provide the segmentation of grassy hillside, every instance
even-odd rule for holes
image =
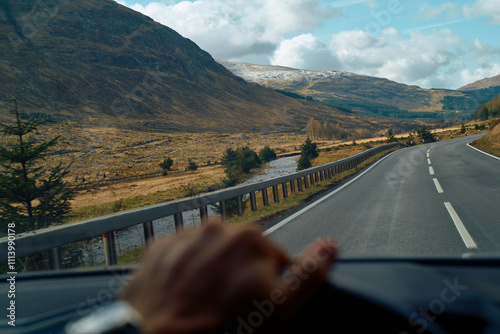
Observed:
[[[470,91],[458,91],[442,89],[425,89],[415,86],[411,86],[399,83],[386,79],[333,70],[325,71],[312,71],[276,66],[218,61],[237,75],[250,82],[255,82],[271,88],[318,100],[325,104],[357,114],[370,116],[409,120],[427,121],[452,120],[467,120],[480,104],[490,100],[494,92],[499,93],[500,89],[492,88]]]
[[[0,100],[17,97],[21,111],[51,115],[54,122],[71,121],[83,126],[115,127],[141,131],[167,132],[176,131],[200,132],[205,130],[226,131],[274,131],[278,130],[297,131],[304,126],[308,118],[313,116],[319,119],[339,119],[347,128],[367,127],[374,131],[383,131],[386,127],[400,128],[409,126],[357,117],[310,101],[299,101],[252,83],[248,83],[230,72],[194,43],[168,28],[143,15],[110,0],[52,1],[48,3],[32,0],[0,0]],[[6,112],[1,111],[0,119],[5,119]]]
[[[491,123],[496,125],[486,135],[472,143],[474,146],[484,151],[495,155],[500,157],[500,122],[496,121]]]

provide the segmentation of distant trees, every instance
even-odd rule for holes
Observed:
[[[17,233],[37,229],[62,222],[64,215],[71,210],[70,201],[73,197],[75,189],[69,188],[65,180],[69,172],[69,166],[64,166],[60,164],[53,168],[49,169],[42,164],[47,152],[57,143],[59,136],[45,142],[37,142],[31,136],[27,138],[27,136],[36,132],[39,125],[44,123],[44,119],[32,117],[25,121],[21,119],[17,106],[17,101],[14,99],[9,101],[15,102],[15,109],[11,111],[15,116],[15,121],[11,125],[0,123],[0,131],[4,136],[13,137],[13,141],[9,143],[3,143],[0,149],[0,221],[4,224],[11,223],[15,224]]]
[[[188,163],[187,170],[190,171],[194,171],[198,169],[198,165],[191,159],[188,159]]]
[[[390,129],[387,134],[387,142],[390,143],[395,142],[398,140],[395,137],[394,133],[393,133],[392,129]]]
[[[221,160],[221,164],[225,167],[226,179],[223,180],[224,186],[228,187],[236,184],[239,180],[243,174],[248,173],[252,169],[260,166],[261,162],[259,157],[256,152],[252,150],[248,147],[240,147],[235,150],[228,148],[224,153]]]
[[[420,139],[425,143],[434,142],[436,141],[436,139],[433,133],[424,125],[423,125],[417,130],[417,134]]]
[[[263,162],[269,162],[277,158],[275,151],[268,146],[265,146],[264,148],[259,151],[259,159]]]
[[[317,145],[317,144],[312,142],[312,140],[308,137],[305,142],[301,146],[301,155],[298,161],[297,170],[301,170],[309,168],[313,165],[312,164],[311,160],[319,156]]]
[[[163,170],[163,175],[165,175],[170,171],[173,164],[173,160],[169,157],[167,158],[165,158],[159,165]]]
[[[327,121],[322,122],[316,121],[312,116],[308,121],[306,128],[306,132],[307,136],[313,139],[339,140],[356,139],[369,138],[373,136],[372,132],[368,129],[364,128],[353,130],[348,130],[343,127],[341,123],[332,124]]]
[[[483,121],[487,120],[491,117],[495,118],[496,117],[500,117],[500,93],[497,97],[490,101],[479,106],[471,118]]]
[[[306,128],[306,133],[308,137],[315,139],[324,139],[331,140],[336,139],[343,140],[347,139],[349,135],[349,131],[343,128],[340,123],[333,125],[327,121],[321,123],[317,121],[312,117],[308,121]]]

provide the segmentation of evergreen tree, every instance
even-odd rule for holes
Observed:
[[[264,162],[268,162],[273,160],[277,158],[275,151],[268,146],[265,146],[264,148],[259,151],[259,159]]]
[[[436,139],[433,133],[424,125],[417,130],[417,134],[420,139],[425,143],[434,142],[436,141]]]
[[[299,160],[298,161],[297,170],[301,170],[309,168],[312,166],[311,160],[319,156],[317,145],[317,144],[312,142],[310,138],[307,138],[303,145],[301,145],[301,156]]]
[[[392,129],[390,129],[387,134],[387,142],[390,143],[395,142],[398,140],[395,137],[394,133],[393,133]]]
[[[159,165],[163,170],[165,175],[168,172],[166,171],[170,171],[173,164],[173,160],[169,157],[167,158],[165,158]]]
[[[14,98],[15,109],[11,111],[15,116],[15,122],[11,125],[0,123],[0,132],[5,136],[15,137],[12,143],[2,143],[0,150],[0,220],[3,226],[8,223],[16,223],[16,232],[20,232],[37,229],[62,222],[64,215],[70,211],[70,203],[75,189],[68,188],[64,179],[69,173],[68,165],[64,167],[60,164],[50,170],[40,164],[51,147],[55,146],[59,136],[47,142],[38,143],[29,135],[35,133],[39,125],[43,124],[45,120],[32,117],[25,121],[21,120],[17,106],[17,102]]]

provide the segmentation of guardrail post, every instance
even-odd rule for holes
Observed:
[[[263,188],[265,189],[262,189],[263,205],[265,206],[269,206],[269,202],[267,188]]]
[[[174,221],[176,232],[179,232],[183,230],[184,228],[183,221],[183,217],[182,212],[179,212],[174,214]]]
[[[237,215],[239,216],[243,215],[243,203],[242,196],[240,195],[236,197],[237,205]]]
[[[106,266],[108,266],[116,264],[116,258],[115,241],[113,231],[112,231],[102,235],[103,245],[104,250],[105,262]]]
[[[290,190],[292,193],[295,192],[295,180],[292,179],[290,182]]]
[[[304,176],[304,185],[306,189],[310,187],[309,186],[308,177],[306,176]]]
[[[223,200],[219,202],[220,210],[220,214],[222,222],[227,220],[227,207],[226,202],[227,201]]]
[[[301,192],[303,191],[302,184],[302,178],[298,178],[297,181],[298,187],[298,191]]]
[[[257,204],[255,192],[252,191],[250,194],[250,198],[251,208],[252,211],[256,211],[257,209]]]
[[[48,258],[49,266],[50,270],[60,270],[61,268],[61,257],[60,250],[59,246],[54,248],[48,250]]]
[[[208,211],[207,206],[204,206],[199,209],[200,211],[200,219],[202,224],[204,224],[208,222]]]
[[[152,221],[148,221],[144,223],[143,222],[143,226],[145,241],[147,247],[154,239],[154,232],[153,223]]]
[[[283,198],[287,198],[288,196],[287,185],[285,181],[283,184],[282,182],[282,186]]]
[[[274,203],[278,203],[279,202],[279,198],[278,187],[279,186],[276,185],[272,186],[273,192],[273,199]]]

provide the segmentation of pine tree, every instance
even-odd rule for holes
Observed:
[[[68,188],[64,179],[69,173],[69,166],[64,167],[60,164],[49,170],[39,163],[44,159],[47,152],[57,143],[58,137],[46,142],[38,143],[31,136],[27,136],[36,132],[39,125],[43,124],[45,120],[32,117],[26,121],[21,120],[17,105],[17,100],[8,100],[15,103],[15,109],[11,111],[15,116],[15,122],[11,125],[0,123],[0,131],[4,137],[11,136],[16,139],[11,143],[3,143],[0,148],[0,221],[3,228],[8,223],[16,223],[16,233],[33,230],[62,222],[64,215],[70,211],[70,203],[75,189]]]

